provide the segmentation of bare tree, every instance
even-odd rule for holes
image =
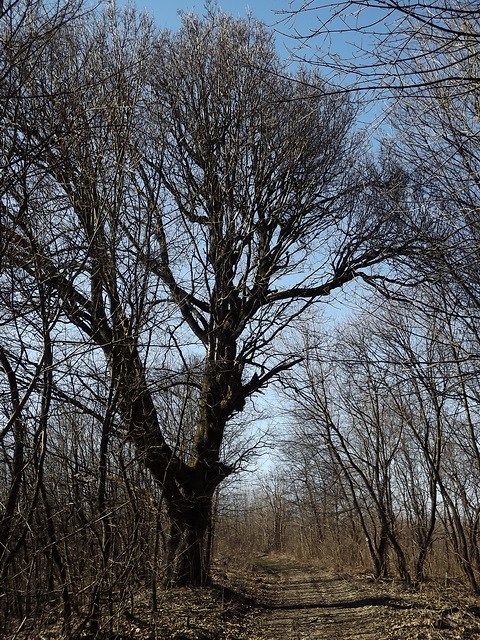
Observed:
[[[433,86],[448,87],[461,95],[467,87],[473,90],[477,88],[478,44],[480,33],[480,12],[477,3],[469,1],[453,2],[415,2],[411,0],[345,0],[333,2],[310,0],[292,0],[290,8],[278,12],[293,38],[298,41],[297,56],[308,58],[309,62],[320,66],[333,79],[342,79],[343,91],[363,91],[377,97],[387,95],[396,97],[409,95],[412,91]],[[462,72],[452,60],[452,53],[469,67],[470,71]],[[434,68],[438,76],[432,81],[431,72]],[[304,18],[309,18],[308,27],[304,27]]]
[[[287,477],[283,477],[277,470],[272,470],[262,475],[256,489],[255,494],[260,506],[259,511],[261,512],[262,524],[262,528],[263,548],[265,552],[284,552],[286,547],[287,533],[288,525],[292,518],[292,511],[289,504],[288,497],[289,482]]]
[[[404,379],[401,384],[389,384],[392,405],[405,425],[409,438],[405,445],[409,451],[406,469],[410,469],[410,461],[417,458],[420,465],[417,472],[417,482],[413,475],[409,483],[408,504],[415,507],[417,525],[413,530],[418,551],[416,564],[419,577],[426,554],[435,534],[437,516],[442,520],[447,531],[458,562],[473,591],[478,592],[478,521],[479,507],[477,487],[478,461],[477,395],[478,371],[476,364],[478,348],[475,339],[447,306],[444,313],[432,314],[430,309],[415,312],[411,305],[403,311],[397,307],[389,319],[382,315],[383,325],[389,327],[384,334],[384,342],[389,359],[397,361],[395,377]],[[418,481],[418,472],[423,479],[423,487]]]
[[[372,356],[373,347],[369,343],[369,326],[363,321],[338,333],[331,346],[331,351],[324,347],[310,346],[308,356],[287,388],[298,423],[294,430],[303,432],[303,440],[317,443],[318,449],[327,448],[331,461],[336,467],[352,510],[356,513],[370,553],[377,577],[385,577],[388,573],[388,553],[391,548],[395,552],[399,574],[406,583],[410,583],[410,572],[399,529],[401,508],[396,489],[396,475],[394,470],[403,436],[402,424],[391,410],[390,403],[384,388],[383,376],[378,374],[377,368],[379,364]]]
[[[269,38],[258,23],[236,23],[228,17],[215,15],[203,22],[190,16],[165,52],[154,85],[163,111],[166,145],[161,172],[172,212],[160,211],[155,224],[160,248],[156,268],[188,326],[206,352],[199,416],[190,464],[206,479],[185,492],[191,513],[191,493],[209,496],[226,469],[218,466],[219,448],[229,418],[244,407],[245,400],[296,360],[288,354],[279,354],[276,338],[304,308],[388,255],[404,247],[405,237],[387,210],[366,220],[373,192],[364,201],[365,184],[355,160],[356,142],[348,134],[352,113],[349,103],[326,96],[321,78],[301,72],[297,78],[289,77],[276,58]],[[171,257],[188,246],[189,266]],[[383,248],[372,246],[373,236],[383,236]],[[310,275],[304,265],[311,260],[317,261]],[[341,224],[345,238],[331,234]],[[401,233],[395,238],[390,235],[394,227]],[[186,531],[182,516],[177,526]],[[319,154],[317,140],[325,141]],[[183,502],[175,500],[175,510]]]
[[[372,276],[377,266],[413,249],[399,212],[404,187],[401,172],[369,163],[359,139],[352,133],[355,111],[346,98],[329,96],[321,77],[304,71],[290,76],[277,58],[272,38],[260,23],[234,19],[215,11],[203,19],[187,15],[178,34],[156,34],[149,20],[129,10],[121,14],[111,7],[91,20],[68,25],[50,38],[40,57],[19,63],[18,99],[8,102],[6,131],[15,161],[7,177],[1,220],[2,237],[16,250],[8,253],[12,268],[28,280],[45,282],[60,300],[67,343],[90,352],[91,361],[110,377],[110,398],[105,398],[99,472],[103,478],[112,433],[120,434],[135,447],[137,462],[148,470],[162,489],[171,524],[168,537],[167,580],[170,584],[203,584],[208,578],[207,532],[215,488],[235,469],[221,458],[228,422],[245,408],[247,400],[300,358],[279,343],[279,337],[306,308],[359,275]],[[187,386],[197,408],[189,404],[177,431],[164,424],[166,392],[178,393]],[[104,563],[108,564],[108,519],[104,519]],[[85,361],[71,359],[80,380]],[[104,514],[103,491],[100,486],[97,505]]]
[[[389,304],[371,308],[357,321],[338,333],[334,351],[311,349],[312,359],[304,369],[299,369],[290,393],[303,438],[297,441],[300,448],[305,441],[318,443],[318,449],[327,446],[341,473],[364,530],[377,573],[381,575],[390,544],[396,553],[400,572],[406,577],[411,570],[416,580],[424,580],[426,559],[438,537],[447,535],[456,560],[473,591],[478,593],[478,533],[479,511],[478,478],[478,343],[476,334],[445,304],[443,314],[438,309],[440,301],[428,301],[435,296],[428,288],[416,291],[424,303],[422,310],[411,304]]]
[[[328,348],[329,340],[324,336],[319,347],[312,343],[312,332],[307,333],[309,358],[293,379],[293,391],[289,391],[298,424],[294,425],[299,449],[316,443],[316,451],[328,448],[362,526],[377,575],[385,572],[389,547],[395,551],[400,572],[407,580],[411,571],[416,580],[423,580],[426,559],[439,533],[438,518],[445,522],[458,558],[470,558],[460,563],[469,582],[476,588],[472,581],[475,552],[468,531],[475,529],[473,523],[461,531],[463,509],[475,520],[477,510],[469,482],[461,483],[463,465],[454,462],[457,439],[464,443],[457,457],[469,456],[468,470],[475,468],[476,432],[474,421],[466,421],[465,390],[462,401],[458,391],[473,383],[475,367],[465,367],[470,358],[460,355],[469,342],[451,315],[432,314],[428,302],[429,291],[423,289],[424,310],[416,310],[413,304],[373,303],[355,320],[334,332],[334,349]],[[470,437],[471,454],[465,441]],[[476,404],[470,392],[470,403]]]
[[[424,565],[435,538],[439,503],[439,476],[445,439],[448,392],[452,384],[452,373],[450,364],[446,355],[445,344],[440,338],[442,331],[442,319],[438,316],[432,317],[415,313],[413,305],[392,304],[377,311],[376,318],[369,323],[373,353],[378,361],[378,377],[387,396],[390,407],[402,427],[402,433],[396,459],[396,493],[414,543],[413,566],[415,580],[424,580]]]

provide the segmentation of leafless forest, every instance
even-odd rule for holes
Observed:
[[[4,0],[0,5],[0,407],[0,636],[10,638],[201,638],[197,635],[148,635],[138,621],[145,612],[159,616],[167,593],[214,593],[221,611],[233,593],[250,593],[237,572],[252,571],[254,558],[273,553],[321,566],[326,575],[363,573],[384,584],[390,579],[411,592],[432,584],[480,595],[480,10],[478,2],[292,2],[279,15],[277,29],[292,34],[291,60],[282,59],[275,45],[276,32],[254,18],[235,18],[210,3],[198,14],[185,14],[178,32],[160,30],[149,15],[110,3],[93,6],[80,0]],[[348,59],[335,54],[330,43],[342,32],[359,43]],[[122,635],[117,622],[129,615],[138,635]],[[294,18],[311,15],[311,30],[300,33]],[[237,632],[200,636],[209,640],[245,638]],[[276,575],[302,583],[290,564]],[[342,305],[342,317],[330,320],[332,305]]]

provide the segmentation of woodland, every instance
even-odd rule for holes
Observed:
[[[475,597],[480,594],[480,17],[477,1],[423,3],[391,0],[332,2],[295,0],[279,11],[276,29],[253,18],[236,18],[209,2],[200,13],[184,13],[178,31],[161,30],[147,13],[111,2],[92,5],[80,0],[4,0],[0,5],[0,637],[43,637],[38,630],[55,621],[55,638],[121,638],[115,622],[138,605],[158,613],[166,593],[213,593],[224,602],[238,586],[232,576],[264,554],[281,554],[343,573],[364,571],[376,581],[392,580],[410,590],[430,584],[455,585]],[[340,33],[356,42],[349,57],[339,56],[330,45]],[[282,58],[275,43],[278,31],[291,36],[290,56]],[[295,19],[311,15],[311,30],[300,32]]]

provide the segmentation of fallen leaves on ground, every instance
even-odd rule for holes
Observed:
[[[377,581],[366,575],[335,575],[326,569],[299,563],[289,558],[264,556],[248,569],[222,564],[215,574],[216,586],[202,589],[172,589],[158,592],[156,611],[152,611],[152,598],[149,590],[139,590],[127,599],[113,601],[110,617],[104,614],[99,630],[94,634],[77,621],[71,640],[275,640],[279,638],[301,640],[329,638],[391,640],[480,640],[480,608],[478,599],[469,595],[460,583],[442,584],[428,583],[407,591],[397,581]],[[48,620],[26,621],[21,627],[17,626],[4,640],[59,640],[65,636],[60,626],[51,615]]]

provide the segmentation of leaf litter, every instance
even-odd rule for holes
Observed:
[[[214,586],[206,588],[186,588],[165,590],[158,593],[156,611],[152,611],[151,592],[140,590],[126,601],[117,603],[110,618],[104,616],[104,623],[94,635],[77,624],[77,632],[70,635],[71,640],[467,640],[480,639],[480,604],[478,598],[471,597],[460,583],[445,584],[429,583],[407,590],[397,581],[378,581],[365,574],[338,575],[319,566],[304,564],[282,556],[261,556],[250,568],[220,567],[214,575]],[[65,637],[60,624],[53,621],[39,629],[34,620],[12,631],[4,640],[59,640]]]

